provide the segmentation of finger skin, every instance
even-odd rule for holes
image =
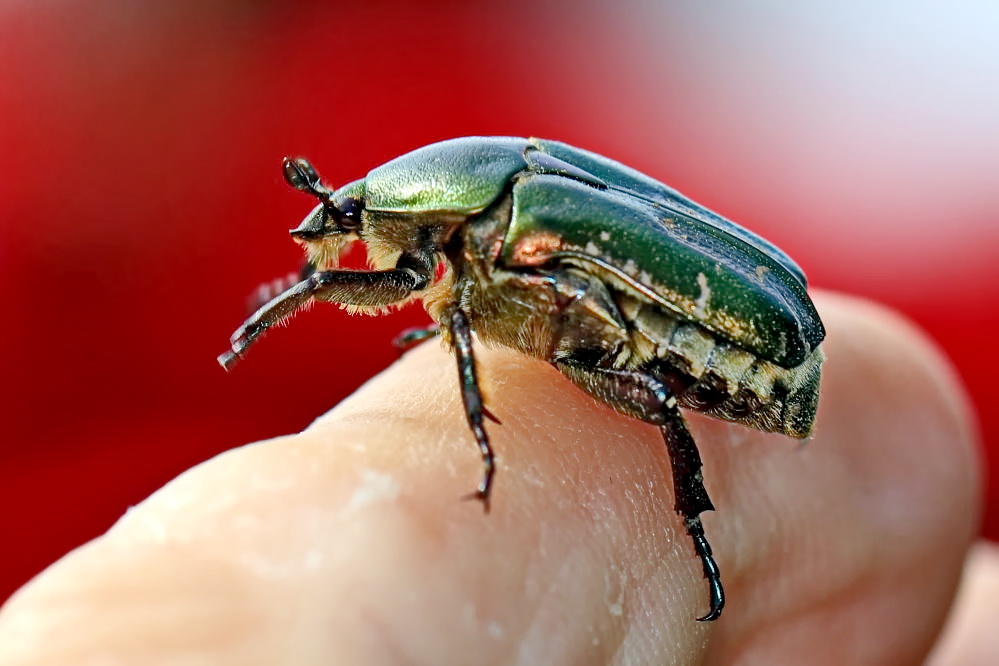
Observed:
[[[184,474],[124,517],[108,534],[72,553],[31,582],[0,612],[0,664],[275,664],[382,664],[827,663],[917,663],[927,654],[946,615],[977,520],[978,484],[976,451],[961,394],[950,371],[930,345],[897,317],[862,302],[826,295],[816,298],[830,333],[816,435],[805,444],[692,415],[688,421],[704,458],[706,484],[719,511],[703,515],[730,599],[718,623],[695,623],[708,601],[705,581],[673,506],[669,467],[658,430],[613,413],[575,389],[551,367],[509,351],[477,349],[486,403],[503,425],[487,424],[499,460],[491,513],[462,500],[479,479],[478,458],[462,412],[453,361],[434,343],[420,347],[301,434],[233,450]]]
[[[999,544],[981,541],[973,549],[968,561],[958,596],[942,638],[927,663],[931,666],[960,666],[993,664],[999,661],[999,637],[995,629],[996,619],[999,615]]]

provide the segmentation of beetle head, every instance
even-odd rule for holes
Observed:
[[[321,270],[336,265],[339,254],[346,244],[358,238],[362,222],[363,198],[347,195],[344,190],[352,192],[354,188],[348,187],[336,192],[323,184],[318,174],[309,162],[302,158],[284,158],[283,169],[285,180],[294,188],[316,197],[320,202],[295,229],[289,230],[292,237],[307,248],[310,262]]]

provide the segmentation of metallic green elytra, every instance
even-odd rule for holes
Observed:
[[[488,508],[495,461],[484,423],[491,415],[482,404],[473,352],[473,331],[481,342],[509,347],[552,364],[581,389],[618,412],[661,427],[672,465],[676,505],[702,564],[710,589],[710,610],[701,620],[719,618],[725,600],[719,572],[698,515],[714,508],[702,483],[700,455],[677,406],[761,430],[802,438],[810,435],[817,409],[824,328],[807,293],[805,275],[795,262],[770,243],[643,174],[604,157],[555,141],[506,137],[467,137],[436,143],[400,156],[337,190],[326,187],[306,160],[284,160],[287,182],[320,202],[291,235],[307,250],[308,260],[299,280],[289,282],[281,293],[266,293],[261,306],[231,338],[232,348],[218,359],[228,369],[263,332],[315,299],[332,302],[354,310],[375,312],[419,298],[457,359],[466,416],[482,455],[484,474],[475,495]],[[371,271],[337,269],[339,251],[356,240],[365,246]],[[428,335],[417,332],[406,337],[415,341]]]

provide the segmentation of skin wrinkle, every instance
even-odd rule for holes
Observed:
[[[552,651],[553,643],[582,645],[582,641],[578,642],[570,640],[566,633],[579,633],[579,626],[571,626],[568,632],[553,632],[551,625],[564,625],[565,621],[549,612],[552,607],[557,608],[563,606],[562,600],[566,597],[566,589],[571,589],[576,578],[571,572],[578,566],[580,558],[585,559],[588,554],[581,548],[570,548],[566,554],[560,567],[552,574],[547,574],[548,583],[534,602],[534,607],[530,616],[531,622],[525,623],[526,630],[521,638],[521,646],[519,651],[527,661],[544,663],[546,654]],[[591,581],[580,580],[580,587]],[[571,660],[578,661],[578,655]],[[592,602],[586,605],[591,606]]]
[[[668,565],[669,559],[657,556],[663,546],[680,559],[686,559],[693,554],[686,541],[666,537],[660,529],[639,531],[637,537],[623,537],[621,560],[610,564],[622,574],[626,574],[633,583],[623,595],[621,630],[614,633],[617,638],[614,654],[630,653],[633,648],[627,641],[647,642],[647,633],[653,625],[637,625],[638,618],[647,617],[641,611],[649,596],[654,596],[660,604],[664,595],[673,597],[682,586],[675,584],[689,574],[695,581],[700,575],[700,565],[692,560],[689,570],[675,571],[675,561]],[[628,487],[613,511],[619,522],[636,528],[643,520],[664,521],[679,529],[679,518],[672,510],[671,481],[667,470],[666,453],[657,429],[643,428],[643,435],[651,446],[644,446],[645,442],[627,442],[632,445],[615,451],[615,455],[639,458],[635,464],[628,467],[639,471],[635,479],[625,478],[621,483],[634,485],[635,493]],[[701,602],[699,589],[692,597]],[[592,462],[598,468],[602,465],[599,459]],[[634,535],[636,530],[632,528],[626,531]],[[665,586],[658,582],[664,579],[668,582]],[[583,484],[583,488],[590,488],[592,484]],[[651,549],[650,557],[643,554]]]
[[[669,486],[669,479],[665,469],[665,450],[657,435],[653,439],[654,446],[650,448],[639,446],[617,450],[616,456],[637,456],[643,459],[634,467],[643,471],[655,471],[659,456],[663,458],[664,465],[658,465],[659,479],[647,479],[647,484],[638,486],[638,494],[626,493],[621,500],[609,508],[600,509],[593,504],[603,499],[593,490],[594,486],[589,483],[581,483],[577,487],[582,496],[578,506],[588,509],[587,519],[609,528],[608,520],[596,520],[602,516],[630,528],[634,523],[636,514],[649,513],[649,505],[637,499],[646,497],[652,492],[655,502],[666,510],[662,513],[668,517],[674,515],[669,509],[671,498],[660,491]],[[644,562],[639,556],[646,538],[644,534],[637,540],[626,536],[601,539],[603,543],[621,543],[623,550],[620,561],[611,560],[602,568],[605,576],[625,576],[633,581],[630,592],[618,583],[621,600],[621,619],[615,621],[614,641],[608,641],[606,635],[601,636],[600,644],[604,649],[609,642],[618,646],[613,652],[619,652],[630,632],[638,591],[647,588],[650,575],[641,572],[648,570],[647,564],[636,568],[628,562]],[[590,463],[600,469],[601,459],[596,459]],[[606,585],[602,602],[608,604]],[[625,529],[625,533],[634,533],[634,529]],[[663,564],[655,565],[655,570],[660,570]],[[604,409],[601,405],[594,408]]]
[[[561,591],[563,586],[572,584],[572,577],[565,563],[559,573],[553,576],[547,575],[539,589],[536,602],[530,615],[532,619],[552,605],[558,606],[560,598],[564,596]],[[592,524],[599,528],[607,525],[593,521],[594,507],[592,494],[585,484],[573,483],[572,488],[578,496],[578,501],[573,501],[567,497],[566,508],[577,516],[581,522]],[[538,545],[543,538],[550,543],[562,543],[561,550],[569,549],[566,555],[566,563],[575,561],[572,554],[587,555],[586,551],[573,544],[573,536],[561,523],[554,526],[542,525],[538,534]],[[595,562],[602,562],[606,557],[606,552],[600,551],[589,555]],[[542,571],[544,567],[543,563],[535,571]],[[538,638],[543,642],[547,637],[543,635]],[[531,626],[532,622],[527,622],[525,626]],[[552,544],[547,548],[552,551]],[[601,567],[598,563],[593,568]]]

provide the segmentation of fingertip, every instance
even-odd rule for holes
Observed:
[[[941,348],[913,322],[895,310],[862,298],[821,291],[816,294],[816,302],[830,331],[826,346],[828,358],[824,370],[819,427],[840,430],[861,418],[871,429],[880,428],[887,443],[905,439],[901,448],[917,452],[924,466],[933,464],[936,477],[949,488],[947,502],[962,507],[962,524],[977,525],[982,485],[982,455],[970,400],[955,369]],[[882,445],[887,455],[885,462],[902,470],[908,457]],[[864,456],[876,461],[876,448]],[[829,421],[837,424],[826,426],[821,421]]]

